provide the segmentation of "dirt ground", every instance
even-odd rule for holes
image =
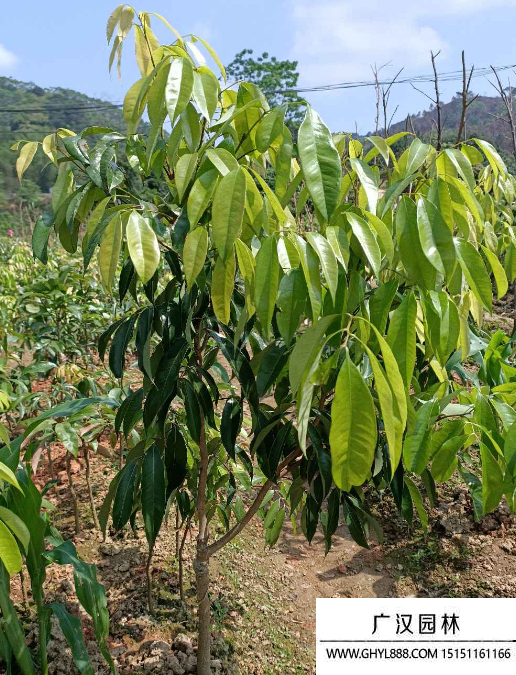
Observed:
[[[452,482],[439,492],[438,504],[430,512],[430,530],[426,538],[417,522],[411,531],[398,516],[391,499],[377,500],[374,510],[384,529],[384,542],[365,550],[352,541],[345,528],[339,528],[332,551],[325,557],[322,534],[317,533],[311,547],[289,523],[274,550],[265,550],[261,523],[256,520],[214,559],[212,566],[213,666],[215,674],[265,675],[277,673],[315,673],[315,598],[320,597],[516,597],[516,520],[504,506],[475,524],[470,497],[465,487]],[[122,675],[195,673],[195,603],[191,562],[196,531],[186,541],[185,582],[187,605],[180,604],[172,513],[156,545],[152,571],[158,608],[154,617],[147,613],[145,589],[146,541],[140,524],[135,537],[131,531],[112,536],[105,542],[93,528],[82,462],[71,463],[81,507],[82,532],[76,537],[73,531],[73,515],[65,479],[64,451],[56,444],[52,452],[60,483],[46,496],[60,506],[54,513],[54,522],[65,538],[72,538],[85,561],[97,563],[100,580],[106,585],[111,623],[110,646]],[[95,672],[103,675],[108,673],[92,639],[93,634],[76,601],[71,568],[54,566],[47,568],[47,601],[58,600],[84,619]],[[55,624],[49,648],[52,673],[77,673],[63,637]],[[99,503],[116,471],[116,459],[94,456],[92,466],[94,489]],[[36,639],[34,617],[29,610],[23,614],[32,640]],[[42,461],[35,477],[41,485],[48,479],[46,461]],[[14,596],[23,611],[19,578],[13,581]]]

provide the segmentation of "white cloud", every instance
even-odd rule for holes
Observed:
[[[516,7],[516,0],[437,0],[411,4],[404,0],[325,0],[291,0],[294,25],[294,39],[291,56],[299,61],[300,83],[306,86],[335,83],[340,81],[360,79],[371,79],[371,65],[380,66],[391,61],[392,67],[383,71],[385,77],[393,76],[400,68],[427,70],[429,66],[430,51],[440,51],[445,58],[449,46],[435,28],[439,23],[435,18],[444,15],[469,16],[473,13],[492,9],[496,7]]]
[[[0,43],[0,72],[7,72],[18,60],[14,53],[11,52],[7,49]]]

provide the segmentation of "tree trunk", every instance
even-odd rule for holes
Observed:
[[[208,542],[209,534],[206,498],[208,477],[209,457],[206,441],[204,413],[200,409],[200,429],[199,440],[200,460],[197,499],[198,530],[196,556],[194,563],[194,569],[196,577],[198,612],[198,634],[197,675],[211,675],[211,623],[210,604],[208,592],[209,588],[209,561]],[[197,364],[202,366],[202,353],[204,348],[201,344],[199,331],[195,337]]]
[[[208,592],[209,586],[209,559],[207,553],[207,546],[202,542],[198,540],[197,547],[197,554],[194,563],[194,569],[196,577],[198,610],[198,638],[197,661],[197,671],[198,675],[211,675],[211,619],[210,604]]]
[[[85,460],[86,468],[86,472],[85,474],[89,497],[92,513],[92,515],[95,527],[99,532],[101,529],[96,508],[95,501],[92,488],[91,479],[91,471],[89,455],[89,450],[87,444],[84,444],[83,449]]]
[[[80,524],[77,497],[73,483],[71,471],[70,457],[70,453],[66,452],[66,467],[68,479],[69,488],[70,496],[71,496],[74,513],[75,525],[75,533],[79,535],[80,529]]]
[[[149,614],[153,615],[155,611],[154,599],[153,597],[152,574],[152,570],[151,565],[153,553],[154,546],[150,546],[146,566],[147,593],[147,599]]]
[[[190,520],[188,520],[185,526],[185,528],[179,548],[177,553],[179,582],[179,587],[180,599],[182,603],[186,603],[185,595],[184,590],[184,549],[186,538],[190,528]]]

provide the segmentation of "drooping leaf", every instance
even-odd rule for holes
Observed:
[[[188,287],[191,288],[200,272],[203,268],[205,262],[208,249],[208,235],[207,230],[203,227],[198,227],[187,234],[183,250],[183,260],[185,275]]]
[[[113,505],[113,525],[116,530],[121,530],[129,520],[134,507],[134,497],[139,467],[137,460],[131,460],[126,465],[122,471],[118,483]]]
[[[393,313],[390,322],[388,331],[387,340],[395,357],[407,391],[410,386],[416,358],[416,327],[417,305],[413,292],[410,292],[405,295],[401,304]]]
[[[146,284],[153,276],[158,266],[160,258],[160,253],[159,246],[156,235],[148,222],[138,211],[133,210],[128,218],[126,231],[129,253],[135,269],[142,283]]]
[[[481,304],[487,311],[492,312],[493,295],[492,290],[492,285],[484,263],[480,255],[470,242],[457,238],[454,240],[457,256],[463,273],[471,289],[475,296]]]
[[[73,660],[78,670],[85,675],[92,675],[94,674],[84,640],[81,622],[79,618],[69,613],[62,603],[55,602],[49,604],[48,607],[57,618],[63,634],[71,649]]]
[[[233,254],[233,245],[238,236],[242,226],[245,205],[246,181],[244,173],[240,167],[231,171],[222,178],[216,190],[212,210],[212,227],[214,243],[223,261],[227,261]]]
[[[270,335],[271,329],[271,324],[277,296],[279,281],[279,264],[277,253],[276,242],[274,236],[269,236],[262,241],[262,244],[256,258],[255,285],[255,303],[257,315],[263,329],[265,335]]]
[[[304,119],[299,129],[298,146],[300,158],[306,184],[315,205],[326,221],[329,220],[338,203],[342,173],[339,154],[334,145],[331,134],[319,115],[308,105]]]
[[[226,262],[219,256],[216,261],[212,276],[212,281],[211,294],[213,309],[216,317],[225,325],[229,324],[230,310],[230,302],[234,289],[234,283],[236,268],[234,253],[233,252]]]
[[[172,124],[175,120],[187,106],[193,91],[194,81],[194,71],[190,59],[181,57],[176,57],[172,61],[165,90],[165,99],[167,110]]]
[[[332,460],[332,472],[335,483],[342,490],[347,492],[354,486],[360,486],[369,475],[374,458],[377,439],[377,430],[376,417],[373,400],[369,388],[348,354],[338,374],[331,411],[330,447]]]
[[[78,443],[79,441],[78,436],[72,425],[68,421],[55,424],[54,428],[56,435],[68,452],[70,452],[73,456],[77,458],[78,452]]]
[[[165,468],[159,451],[155,443],[147,451],[142,462],[141,491],[142,512],[144,523],[146,537],[150,547],[153,547],[161,526],[165,511],[166,502],[165,487]]]

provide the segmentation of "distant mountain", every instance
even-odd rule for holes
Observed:
[[[106,126],[124,132],[126,127],[121,108],[100,99],[90,97],[74,90],[61,88],[42,88],[33,83],[18,81],[12,78],[0,77],[0,189],[5,196],[13,193],[17,188],[18,183],[14,168],[16,154],[9,149],[17,139],[40,140],[61,126],[77,132],[88,126]],[[47,192],[55,180],[55,176],[53,167],[45,168],[46,160],[42,155],[37,157],[25,176],[39,185],[43,192]]]
[[[501,98],[497,97],[480,96],[468,106],[466,121],[466,138],[478,137],[492,143],[501,153],[511,169],[516,171],[516,163],[513,156],[512,142],[509,137],[509,127],[499,118],[507,115]],[[416,134],[423,140],[435,143],[436,135],[436,110],[434,105],[431,109],[410,116],[410,120],[406,119],[391,125],[389,132],[391,134],[411,129],[411,122]],[[441,105],[441,114],[443,126],[443,142],[452,144],[456,142],[462,107],[462,97],[456,96],[449,102]]]

